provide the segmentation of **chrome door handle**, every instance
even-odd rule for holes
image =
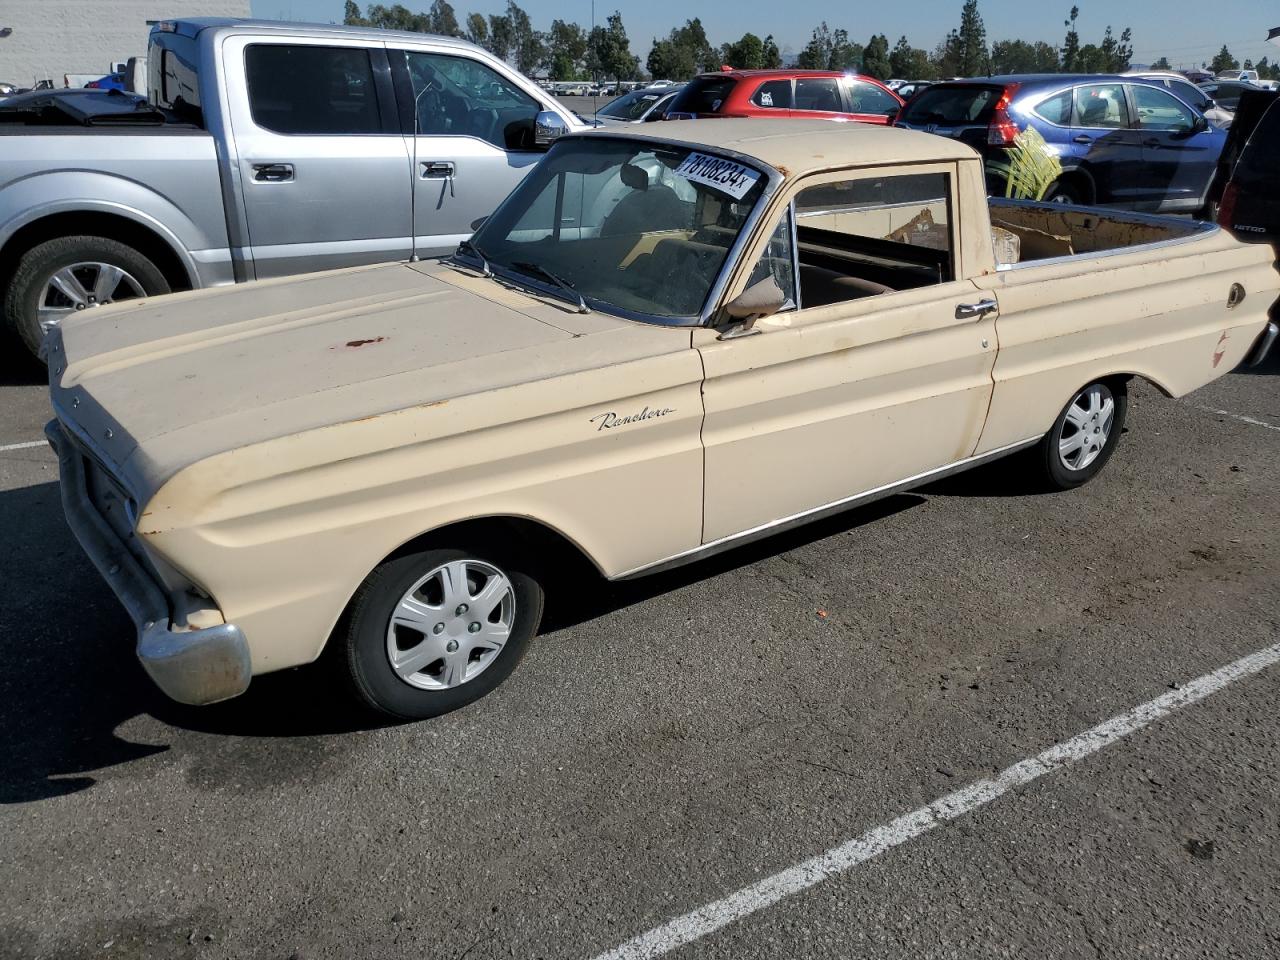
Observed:
[[[956,319],[969,319],[981,317],[998,311],[998,304],[996,300],[987,298],[972,304],[961,304],[956,307],[955,312]]]
[[[284,163],[253,164],[255,182],[291,182],[294,177],[294,168],[292,164]]]
[[[1093,138],[1083,134],[1073,137],[1073,142],[1077,144],[1086,145],[1092,143]]]
[[[424,179],[433,178],[452,178],[455,174],[455,163],[447,161],[421,161],[420,166],[420,177]]]

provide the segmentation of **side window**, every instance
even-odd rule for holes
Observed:
[[[803,190],[795,201],[801,304],[805,308],[946,282],[954,278],[950,224],[951,196],[950,177],[944,173],[923,173],[864,178],[823,184]]]
[[[536,100],[485,64],[465,57],[406,51],[405,56],[417,106],[417,126],[419,135],[436,136],[466,136],[481,139],[501,149],[531,149],[533,145],[533,124],[540,107]]]
[[[790,80],[771,80],[762,84],[752,97],[751,101],[754,105],[765,108],[780,109],[790,109],[792,105],[792,85]]]
[[[792,208],[789,208],[770,238],[766,248],[748,280],[748,287],[760,281],[772,276],[784,293],[788,304],[782,309],[793,309],[797,303],[794,265]]]
[[[1075,126],[1086,128],[1125,128],[1129,125],[1123,84],[1099,84],[1078,87],[1075,91]]]
[[[1034,106],[1034,112],[1046,121],[1057,126],[1066,127],[1070,125],[1071,119],[1072,97],[1071,91],[1068,90],[1042,101]]]
[[[382,132],[381,116],[374,84],[369,52],[365,49],[303,45],[253,44],[245,49],[246,70],[251,116],[258,126],[278,133],[301,135],[377,134]]]
[[[852,78],[848,83],[848,90],[850,98],[850,113],[871,114],[889,116],[896,116],[901,106],[896,99],[874,84]]]
[[[795,82],[795,90],[794,109],[833,112],[843,112],[844,108],[841,99],[838,80],[834,78],[798,78]]]
[[[1194,126],[1197,120],[1193,112],[1173,96],[1159,89],[1135,84],[1130,88],[1133,94],[1138,124],[1141,129],[1188,133]]]

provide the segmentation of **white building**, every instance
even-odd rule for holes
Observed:
[[[26,86],[47,78],[61,88],[65,74],[105,75],[113,63],[144,55],[151,22],[185,17],[250,16],[250,0],[0,0],[0,81]]]

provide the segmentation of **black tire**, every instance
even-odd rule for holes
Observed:
[[[1085,198],[1081,190],[1073,180],[1059,180],[1051,184],[1044,196],[1044,202],[1077,205],[1085,204]]]
[[[61,269],[80,263],[105,263],[119,268],[135,280],[146,296],[170,293],[171,288],[163,274],[151,260],[133,248],[114,240],[95,236],[70,236],[50,240],[33,247],[20,257],[4,296],[3,313],[6,322],[33,354],[39,356],[43,335],[38,316],[40,300],[54,274]]]
[[[490,693],[510,675],[523,657],[541,621],[545,595],[539,582],[525,572],[526,565],[520,553],[486,543],[465,549],[432,549],[398,555],[378,566],[360,586],[333,640],[344,647],[346,671],[357,698],[373,710],[400,720],[416,720],[437,716],[460,708]],[[423,689],[398,675],[392,665],[388,646],[392,615],[403,597],[417,582],[445,564],[466,560],[498,569],[510,583],[515,606],[508,638],[491,662],[472,678],[447,689]],[[428,634],[410,632],[409,644],[427,643]],[[453,627],[454,619],[443,609],[439,615]],[[479,663],[479,651],[469,654]]]
[[[1123,430],[1127,414],[1127,389],[1124,380],[1111,379],[1091,382],[1080,389],[1063,408],[1052,428],[1033,450],[1032,462],[1035,473],[1044,489],[1062,491],[1073,489],[1086,483],[1100,472],[1113,454]],[[1087,436],[1088,431],[1068,423],[1068,417],[1081,399],[1095,388],[1101,388],[1111,399],[1114,405],[1110,428],[1106,432],[1106,439],[1096,454],[1079,468],[1069,467],[1060,451],[1060,441],[1073,439],[1078,433]]]

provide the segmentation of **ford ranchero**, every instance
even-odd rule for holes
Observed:
[[[488,694],[512,671],[538,630],[548,576],[574,554],[614,580],[684,564],[799,523],[1007,455],[1051,488],[1074,488],[1097,474],[1117,448],[1133,377],[1179,397],[1264,354],[1278,331],[1267,317],[1280,289],[1269,248],[1245,245],[1211,224],[986,198],[981,159],[966,146],[919,132],[808,121],[725,120],[566,135],[450,259],[369,266],[120,304],[65,319],[47,341],[55,417],[46,431],[59,455],[65,514],[83,546],[137,623],[140,662],[169,697],[208,704],[244,692],[252,676],[312,662],[328,647],[365,703],[399,719],[435,716]]]

